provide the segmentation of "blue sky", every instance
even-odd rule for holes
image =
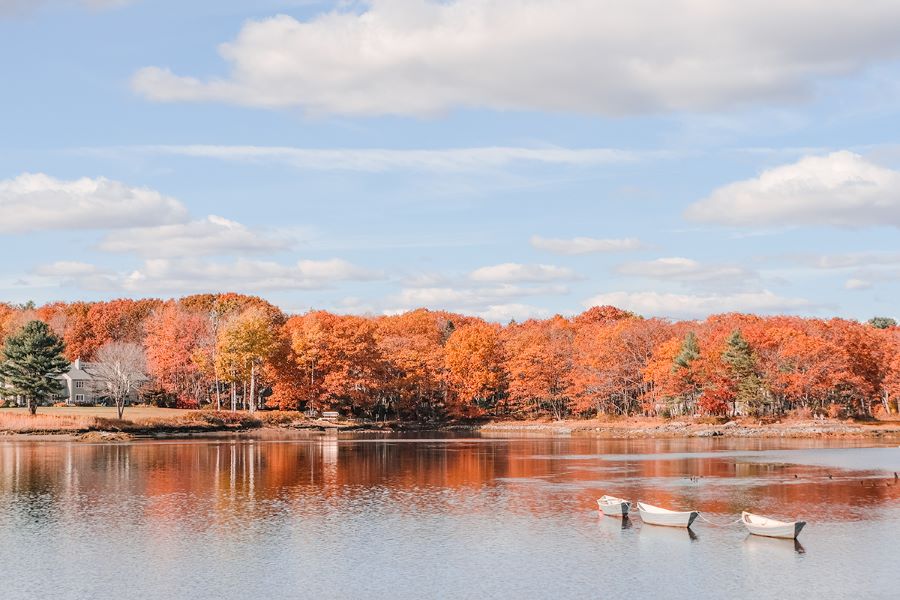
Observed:
[[[762,1],[740,9],[697,0],[667,3],[570,0],[380,0],[372,2],[179,2],[160,0],[0,0],[0,231],[6,251],[0,266],[0,297],[13,302],[179,295],[231,289],[264,296],[292,313],[314,308],[377,314],[424,306],[476,314],[498,321],[578,312],[595,303],[611,303],[648,315],[689,318],[730,310],[860,318],[897,314],[900,285],[900,37],[900,4],[877,0],[854,7],[836,0]]]

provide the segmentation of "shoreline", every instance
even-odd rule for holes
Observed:
[[[799,439],[820,437],[855,439],[900,439],[900,420],[887,421],[817,420],[796,421],[790,420],[763,423],[749,418],[719,423],[693,419],[673,420],[634,417],[620,420],[504,421],[464,421],[441,423],[421,423],[412,421],[393,421],[379,423],[344,420],[313,420],[285,413],[259,413],[253,416],[242,415],[237,418],[209,418],[203,423],[173,420],[146,422],[125,420],[114,424],[106,423],[80,428],[43,428],[30,431],[0,430],[0,441],[28,440],[44,441],[122,442],[144,440],[216,438],[225,435],[281,432],[286,431],[317,433],[401,433],[433,432],[438,433],[521,434],[560,437],[576,436],[613,439],[682,438],[794,438]]]
[[[730,421],[719,425],[686,420],[675,420],[659,422],[655,420],[628,419],[621,422],[609,422],[596,420],[547,422],[542,423],[530,422],[519,423],[511,421],[493,422],[482,426],[479,431],[491,433],[544,433],[552,435],[576,435],[603,438],[623,439],[628,438],[709,438],[713,437],[736,438],[794,438],[799,439],[820,437],[858,439],[870,439],[897,438],[900,442],[900,421],[851,422],[835,420],[788,421],[764,424],[751,421]]]

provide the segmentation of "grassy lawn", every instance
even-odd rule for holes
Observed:
[[[38,415],[70,416],[83,417],[100,417],[113,419],[117,418],[117,412],[115,407],[77,407],[73,406],[61,407],[42,407],[37,408]],[[171,409],[148,406],[126,406],[124,413],[124,419],[167,418],[183,416],[194,411],[187,409]],[[16,408],[0,408],[0,415],[28,414],[27,408],[18,407]]]
[[[126,408],[123,421],[118,421],[115,407],[40,407],[36,415],[31,416],[25,408],[0,408],[0,432],[27,433],[77,432],[105,430],[110,431],[126,431],[142,433],[161,431],[216,431],[260,427],[261,420],[244,413],[186,410],[140,406]]]

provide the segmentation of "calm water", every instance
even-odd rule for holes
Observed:
[[[155,442],[113,445],[53,442],[0,442],[0,598],[5,600],[57,598],[114,599],[392,598],[586,598],[590,597],[795,598],[900,598],[900,485],[894,485],[893,471],[900,471],[900,447],[855,447],[848,441],[832,447],[821,441],[728,440],[598,440],[582,438],[401,438],[309,436],[290,439],[231,439]],[[740,526],[694,525],[694,534],[598,516],[595,500],[602,492],[701,512],[716,522],[730,521],[745,507],[772,516],[800,517],[810,522],[796,546],[793,542],[748,537]]]

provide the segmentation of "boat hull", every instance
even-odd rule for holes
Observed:
[[[806,524],[804,521],[790,522],[782,522],[753,515],[746,513],[742,513],[742,522],[745,526],[750,534],[759,536],[782,539],[796,539]]]
[[[600,510],[605,516],[620,517],[627,517],[631,508],[631,503],[622,499],[605,496],[597,501]]]
[[[647,524],[661,526],[683,528],[690,528],[693,523],[700,514],[696,511],[670,511],[654,507],[650,507],[639,502],[638,507],[639,513],[642,521]]]

